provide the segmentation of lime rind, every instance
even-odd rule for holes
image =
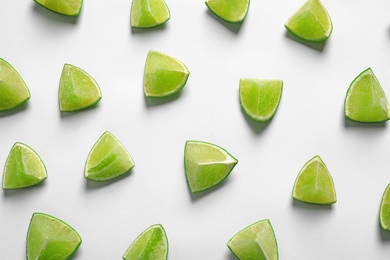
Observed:
[[[133,0],[131,8],[131,27],[135,28],[146,29],[156,27],[161,25],[167,22],[170,18],[170,13],[169,9],[164,0]]]
[[[379,215],[379,221],[382,228],[387,231],[390,231],[390,184],[388,184],[383,194],[380,206]]]
[[[74,17],[78,16],[80,13],[82,8],[83,2],[83,0],[70,0],[72,1],[66,0],[34,0],[35,2],[48,10],[52,11],[52,12],[67,16]],[[71,8],[67,10],[63,10],[67,8],[63,6],[69,4],[69,2],[74,2],[71,4],[75,5],[76,8]]]
[[[247,14],[249,8],[250,2],[250,0],[206,0],[205,4],[212,13],[223,20],[230,23],[242,23],[245,18]],[[226,8],[230,8],[230,12],[229,14],[225,14]],[[237,3],[241,4],[241,7],[240,5],[239,7]],[[238,16],[237,14],[238,11]]]

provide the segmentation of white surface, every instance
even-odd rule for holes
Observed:
[[[0,259],[25,259],[25,236],[31,215],[37,211],[53,215],[72,225],[84,239],[74,259],[119,259],[138,234],[152,224],[160,223],[165,227],[169,240],[169,260],[234,259],[225,244],[236,232],[258,220],[268,218],[274,226],[281,259],[388,259],[390,252],[389,236],[381,233],[378,222],[378,212],[382,194],[390,179],[390,138],[388,124],[369,126],[344,121],[343,101],[350,82],[367,67],[372,67],[385,91],[390,95],[390,65],[389,2],[384,0],[322,1],[333,19],[334,31],[321,52],[287,37],[284,23],[305,1],[270,0],[252,1],[248,14],[241,28],[230,26],[211,15],[202,0],[166,0],[171,12],[171,18],[165,26],[147,31],[132,31],[129,25],[131,0],[85,0],[79,19],[65,17],[45,10],[30,0],[1,1],[0,32],[0,55],[16,68],[29,86],[32,96],[24,110],[0,115],[0,168],[4,163],[12,146],[16,140],[28,144],[40,154],[48,169],[48,178],[42,186],[21,190],[4,192],[0,199]],[[191,196],[186,183],[183,166],[183,150],[186,139],[195,139],[212,142],[225,148],[240,161],[225,183],[216,189],[199,196]],[[144,99],[142,86],[144,65],[147,52],[152,49],[169,54],[184,62],[191,72],[187,85],[177,98],[154,105]],[[127,148],[136,164],[130,175],[113,182],[98,184],[86,181],[83,176],[84,163],[91,147],[105,130],[111,131]],[[278,112],[269,124],[256,124],[244,116],[238,103],[238,82],[243,76],[284,80],[284,90]],[[61,115],[58,109],[57,93],[60,74],[65,62],[81,67],[95,78],[101,87],[103,97],[97,108],[70,115]],[[292,203],[291,192],[296,176],[305,162],[316,154],[320,155],[329,168],[335,183],[338,202],[331,207],[319,207]]]

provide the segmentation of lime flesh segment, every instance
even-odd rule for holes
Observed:
[[[250,1],[248,0],[207,0],[205,3],[211,12],[213,13],[220,18],[228,22],[235,23],[242,22],[246,16],[249,6]]]
[[[344,109],[346,117],[354,121],[363,122],[382,122],[388,120],[390,116],[389,104],[385,94],[379,82],[370,67],[356,77],[351,84],[347,92],[345,100]]]
[[[385,230],[390,231],[390,183],[386,188],[383,194],[382,199],[380,206],[379,217],[381,227]]]
[[[70,112],[77,111],[91,107],[97,104],[100,100],[102,96],[99,86],[93,78],[83,70],[75,66],[69,64],[65,64],[63,68],[60,80],[59,89],[59,101],[60,111],[65,112]]]
[[[10,152],[5,165],[3,177],[3,189],[17,189],[32,186],[42,182],[47,178],[47,172],[45,166],[43,162],[39,156],[33,149],[26,145],[22,143],[17,142],[13,146]]]
[[[190,189],[192,193],[195,193],[203,191],[215,186],[225,180],[238,162],[238,161],[224,149],[216,145],[210,143],[198,141],[187,141],[185,147],[185,153],[184,157],[186,178]]]
[[[162,24],[166,22],[170,19],[170,13],[168,7],[164,1],[165,0],[133,0],[131,10],[131,26],[135,28],[149,28],[157,26]]]
[[[298,37],[305,40],[315,42],[320,42],[324,41],[329,38],[332,32],[333,27],[331,19],[327,11],[323,5],[319,0],[308,0],[285,24],[286,29],[293,34]]]
[[[298,175],[294,185],[293,192],[293,198],[300,201],[308,203],[317,204],[332,204],[336,202],[336,194],[334,185],[333,180],[326,166],[322,160],[319,156],[315,156],[306,163],[303,167]]]
[[[176,93],[182,89],[185,85],[188,79],[190,73],[186,66],[180,61],[174,58],[162,53],[154,51],[150,51],[147,56],[144,75],[144,92],[146,97],[164,97],[172,95]]]
[[[23,80],[16,70],[6,61],[0,57],[0,111],[8,110],[16,107],[26,102],[30,97],[30,93],[28,88]]]
[[[63,15],[70,16],[78,16],[80,12],[82,6],[83,0],[34,0],[35,2],[52,11]]]
[[[166,234],[163,226],[159,224],[155,224],[148,228],[138,236],[135,240],[129,247],[123,256],[123,260],[131,260],[135,259],[142,260],[163,260],[167,259],[168,253],[168,242]]]
[[[127,151],[121,144],[116,137],[107,131],[100,137],[91,150],[89,154],[86,162],[84,175],[87,179],[95,181],[103,181],[112,179],[118,177],[131,170],[135,165],[130,155]]]
[[[238,259],[243,260],[278,260],[278,251],[277,244],[273,228],[269,220],[265,219],[257,222],[245,228],[232,237],[229,241],[227,245],[231,251]]]

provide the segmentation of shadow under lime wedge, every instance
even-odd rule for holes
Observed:
[[[332,32],[333,27],[331,19],[327,11],[323,5],[319,0],[307,0],[307,2],[291,17],[289,19],[285,24],[286,29],[294,35],[304,40],[312,42],[322,42],[328,39]]]
[[[70,226],[65,222],[54,217],[43,213],[34,213],[31,219],[28,230],[27,239],[27,260],[48,259],[55,259],[62,260],[69,259],[77,250],[82,242],[82,240],[78,233]]]
[[[139,235],[129,247],[123,256],[123,260],[135,260],[133,259],[142,260],[166,260],[168,255],[168,241],[165,230],[161,224],[155,224],[148,228]]]
[[[386,188],[383,194],[381,204],[380,203],[379,219],[381,227],[385,230],[390,231],[390,183]]]
[[[72,112],[82,110],[96,105],[100,101],[102,97],[100,89],[96,81],[88,74],[83,70],[75,66],[69,64],[65,64],[63,68],[60,80],[59,87],[59,103],[60,111],[65,112]]]
[[[157,26],[166,23],[170,18],[170,13],[168,7],[164,1],[165,0],[133,0],[131,10],[131,26],[134,28],[149,28]]]
[[[245,18],[247,14],[250,2],[250,0],[206,0],[205,4],[206,4],[210,11],[220,18],[228,22],[234,23],[238,23],[243,21]]]
[[[8,62],[1,58],[0,59],[0,111],[4,111],[12,109],[21,105],[27,101],[30,97],[30,93],[28,88],[22,78],[19,74]]]
[[[86,161],[85,169],[84,174],[85,178],[95,181],[104,181],[113,179],[118,177],[124,174],[132,169],[135,165],[130,155],[114,135],[107,131],[98,139],[98,140],[92,148],[90,152]]]
[[[231,155],[224,149],[216,145],[210,143],[199,141],[187,141],[185,145],[184,163],[186,176],[189,187],[192,193],[195,193],[203,191],[213,187],[225,180],[238,162],[238,160]]]
[[[180,91],[185,85],[188,79],[190,73],[186,66],[180,61],[172,57],[162,53],[155,51],[149,51],[146,61],[144,75],[144,92],[146,97],[164,97],[172,95]]]
[[[26,145],[22,143],[17,142],[13,146],[6,161],[3,176],[3,189],[16,189],[28,187],[35,185],[44,181],[47,177],[47,172],[45,166],[43,162],[39,156],[33,149]]]
[[[243,110],[249,117],[256,121],[262,122],[267,121],[273,117],[278,107],[281,98],[283,86],[283,81],[279,80],[250,79],[241,79],[240,82],[239,91],[240,103]]]
[[[345,116],[354,121],[367,123],[382,122],[388,120],[390,117],[390,111],[389,104],[384,91],[381,86],[378,80],[371,69],[370,67],[356,77],[351,84],[347,92],[344,105]]]
[[[83,2],[83,0],[34,0],[34,1],[47,9],[60,14],[68,16],[78,16],[80,12]]]
[[[319,156],[315,156],[306,163],[301,170],[298,175],[295,182],[293,190],[293,198],[300,201],[308,203],[317,204],[332,204],[336,202],[336,194],[334,185],[333,180],[326,166],[322,160]]]

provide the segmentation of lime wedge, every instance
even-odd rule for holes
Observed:
[[[47,178],[47,174],[45,166],[43,162],[37,153],[33,149],[26,145],[22,143],[17,142],[13,146],[6,161],[4,170],[3,179],[3,189],[16,189],[23,188],[35,185],[42,182]]]
[[[123,260],[135,260],[133,259],[142,260],[163,260],[167,259],[168,251],[168,242],[166,234],[164,229],[161,224],[155,224],[148,228],[138,236],[135,240],[129,247],[123,256]]]
[[[388,120],[390,116],[389,104],[385,94],[379,82],[370,67],[356,77],[351,84],[347,92],[345,100],[344,109],[346,117],[352,120],[360,122],[382,122]]]
[[[330,36],[332,32],[333,27],[331,19],[328,13],[322,3],[318,0],[308,0],[285,24],[286,29],[294,35],[304,40],[314,42],[321,42],[327,40]]]
[[[153,51],[149,51],[146,61],[144,76],[144,92],[146,97],[164,97],[172,95],[180,91],[185,85],[189,76],[190,72],[184,64],[178,60],[165,54],[159,52]]]
[[[164,1],[165,0],[133,0],[131,10],[131,26],[135,28],[149,28],[157,26],[162,24],[166,22],[170,19],[170,13],[168,7]]]
[[[238,162],[238,161],[224,149],[216,145],[210,143],[198,141],[187,141],[185,145],[184,163],[186,176],[189,187],[192,193],[195,193],[203,191],[215,186],[225,180]]]
[[[271,224],[269,220],[265,219],[257,222],[245,228],[232,237],[229,241],[227,245],[231,251],[238,259],[243,260],[278,260],[278,251],[277,244],[274,232]]]
[[[382,199],[380,206],[379,217],[381,227],[385,230],[390,231],[390,183],[386,188],[383,194]]]
[[[283,85],[283,81],[279,80],[248,79],[241,79],[240,82],[239,92],[240,102],[241,106],[246,114],[251,118],[256,121],[263,122],[271,119],[274,115],[278,107],[281,98]]]
[[[131,170],[135,166],[133,161],[131,157],[127,151],[116,138],[115,136],[110,133],[111,132],[106,131],[98,140],[92,148],[89,154],[86,162],[84,174],[85,178],[95,181],[104,181],[112,179],[118,177]]]
[[[0,59],[0,111],[8,110],[16,107],[26,102],[30,97],[30,93],[25,83],[21,77],[18,73],[8,62],[1,58]]]
[[[319,156],[315,156],[306,163],[303,167],[298,175],[294,185],[293,192],[293,198],[300,201],[308,203],[317,204],[331,204],[336,202],[336,194],[334,185],[333,180],[326,166],[322,160]]]
[[[82,6],[83,0],[33,0],[37,3],[51,11],[64,15],[69,16],[78,16],[80,12]]]
[[[243,21],[247,14],[247,13],[249,6],[250,0],[206,0],[205,4],[206,4],[210,11],[220,18],[228,22],[234,23],[238,23]]]

